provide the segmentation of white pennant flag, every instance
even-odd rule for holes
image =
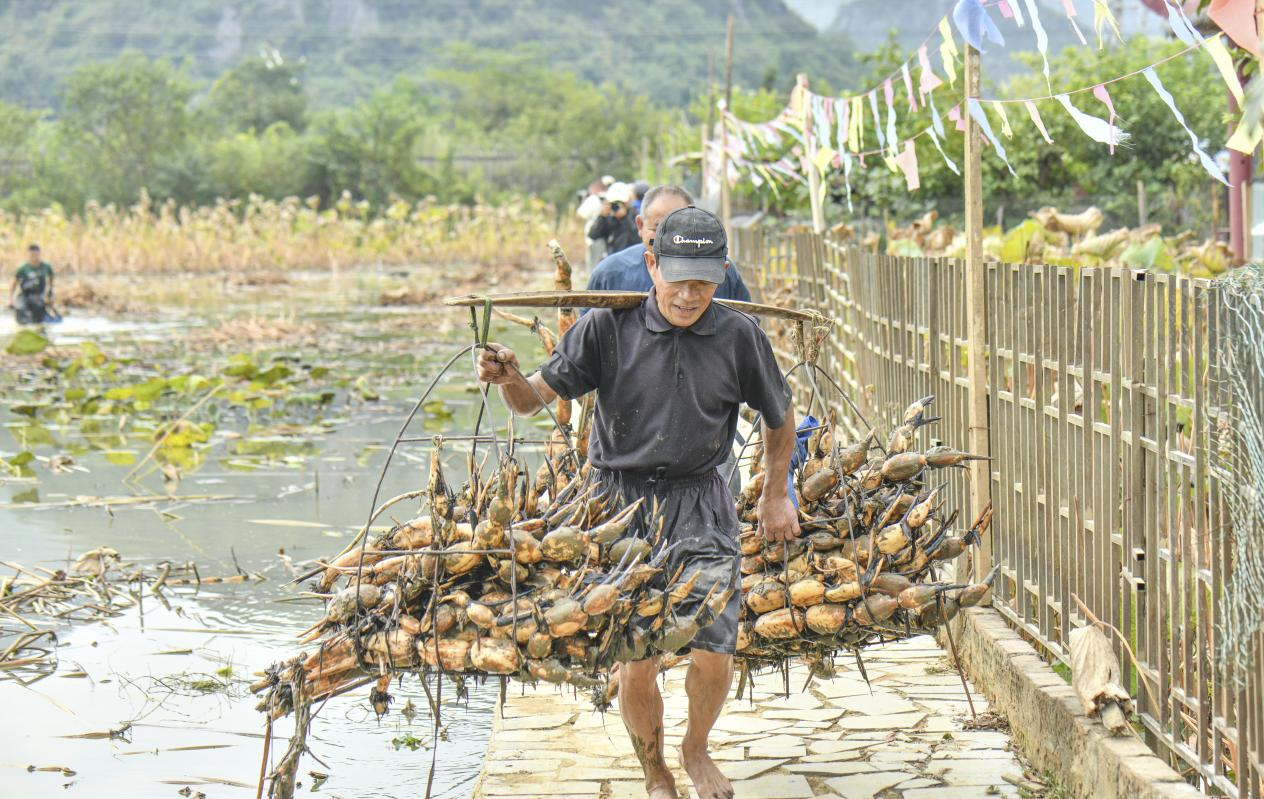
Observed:
[[[1043,73],[1051,90],[1050,68],[1048,58],[1048,38],[1040,19],[1035,0],[1025,0],[1036,38],[1036,44],[1042,58],[1043,66]]]
[[[849,213],[854,212],[850,180],[852,168],[852,155],[844,149],[841,151],[841,155],[844,171],[844,179],[848,209]]]
[[[1085,134],[1095,141],[1114,147],[1124,143],[1130,139],[1129,134],[1121,129],[1100,118],[1081,111],[1072,105],[1067,94],[1059,94],[1054,97],[1064,108]]]
[[[868,92],[868,98],[874,122],[874,127],[879,143],[880,149],[886,149],[886,141],[882,121],[878,107],[876,89]]]
[[[1227,185],[1230,185],[1222,171],[1212,158],[1203,149],[1196,133],[1189,128],[1182,113],[1176,105],[1173,97],[1160,80],[1153,67],[1149,67],[1142,71],[1144,75],[1156,92],[1172,112],[1178,122],[1190,138],[1192,147],[1205,170],[1214,178]]]
[[[934,145],[941,155],[949,168],[955,175],[961,175],[960,170],[956,163],[947,155],[942,146],[934,125],[926,129]]]
[[[996,150],[997,154],[1005,164],[1011,175],[1017,177],[1015,172],[1007,157],[1007,153],[1002,143],[994,134],[987,116],[978,99],[974,98],[969,98],[967,103],[969,112],[979,126],[983,134]]]

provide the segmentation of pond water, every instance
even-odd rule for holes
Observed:
[[[471,337],[466,318],[453,311],[375,308],[373,288],[356,284],[322,302],[282,301],[263,291],[233,310],[258,316],[285,306],[297,321],[320,331],[327,362],[381,378],[380,401],[337,400],[318,415],[302,410],[303,437],[259,436],[253,459],[241,457],[250,426],[222,417],[197,462],[182,472],[176,497],[213,496],[212,500],[162,501],[146,506],[65,506],[76,498],[164,494],[161,474],[149,475],[140,486],[123,482],[132,465],[111,460],[101,448],[77,448],[73,469],[59,473],[36,465],[33,476],[0,479],[0,560],[53,569],[67,567],[79,553],[105,544],[128,561],[154,569],[161,561],[194,561],[202,575],[233,575],[238,567],[267,578],[256,583],[165,589],[166,604],[144,591],[142,605],[107,621],[57,625],[56,669],[49,674],[0,670],[0,796],[174,797],[185,787],[209,797],[253,797],[261,763],[263,720],[247,687],[255,672],[295,652],[296,635],[321,616],[320,601],[301,598],[281,553],[295,564],[338,553],[365,520],[379,471],[410,403],[442,362]],[[329,701],[316,716],[300,771],[302,789],[330,796],[422,796],[432,756],[433,722],[418,678],[395,683],[392,711],[379,722],[367,703],[368,687]],[[445,682],[442,733],[433,796],[467,797],[480,767],[499,684],[471,685],[459,699]],[[57,346],[90,340],[107,352],[141,347],[148,358],[187,362],[192,357],[183,339],[208,324],[204,311],[168,310],[140,322],[74,316],[49,331]],[[466,433],[480,404],[465,360],[442,387],[440,415],[423,414],[412,435],[447,429]],[[28,447],[45,457],[68,447],[78,432],[73,424],[46,423],[48,438],[33,446],[16,432],[31,425],[9,402],[1,417],[11,433],[0,439],[0,456]],[[424,485],[430,444],[403,445],[381,489],[384,498]],[[538,356],[530,335],[521,329],[497,330],[498,337]],[[278,759],[291,729],[288,718],[276,724],[272,760]],[[450,479],[459,480],[464,451],[452,454]],[[406,518],[418,510],[415,502],[398,505],[395,518]],[[19,623],[0,617],[0,629],[12,633]],[[504,410],[493,396],[495,419],[504,426]],[[31,767],[65,767],[69,772],[27,770]],[[411,702],[417,715],[399,713]],[[308,772],[328,774],[322,783]]]

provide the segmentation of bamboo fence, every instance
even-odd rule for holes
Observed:
[[[993,606],[1052,660],[1067,665],[1069,632],[1086,622],[1075,600],[1122,633],[1113,640],[1137,704],[1142,738],[1192,783],[1210,795],[1259,799],[1264,773],[1264,636],[1254,635],[1251,663],[1216,660],[1226,588],[1233,579],[1235,541],[1224,493],[1244,466],[1225,453],[1234,398],[1224,378],[1226,338],[1238,333],[1214,283],[1159,273],[992,263],[987,266],[985,345],[991,497],[996,507],[992,557],[1003,566]],[[815,308],[836,325],[819,358],[871,420],[890,418],[914,398],[935,393],[941,421],[931,433],[949,441],[967,440],[969,391],[965,269],[959,261],[879,255],[848,247],[819,234],[735,230],[735,256],[757,301]],[[949,485],[949,502],[969,511],[969,475],[961,473]],[[793,363],[786,340],[773,335],[780,354]],[[802,399],[823,389],[795,386]],[[1260,530],[1237,531],[1259,539]],[[864,425],[851,420],[854,435]]]

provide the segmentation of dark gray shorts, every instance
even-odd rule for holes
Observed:
[[[662,538],[653,555],[667,549],[666,561],[653,586],[660,589],[679,571],[681,581],[700,571],[689,597],[676,604],[674,610],[679,617],[695,616],[713,585],[718,593],[729,588],[732,592],[721,615],[699,631],[688,647],[726,654],[735,653],[740,605],[740,553],[738,541],[738,526],[733,497],[720,474],[715,470],[701,476],[678,479],[664,478],[656,483],[628,473],[599,470],[600,483],[615,491],[623,502],[629,503],[643,497],[645,501],[629,534],[645,538],[657,530],[649,516],[657,498],[658,511],[664,518]]]

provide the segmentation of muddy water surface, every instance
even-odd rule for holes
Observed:
[[[301,598],[280,553],[296,564],[337,553],[363,524],[388,442],[395,436],[409,403],[442,361],[471,336],[463,318],[446,311],[374,308],[375,285],[358,278],[349,287],[311,294],[309,304],[262,289],[231,310],[266,316],[284,308],[291,321],[321,334],[321,358],[382,378],[381,400],[370,402],[340,398],[316,418],[307,412],[299,422],[320,432],[304,437],[265,438],[248,461],[238,456],[249,425],[222,418],[201,462],[186,470],[174,492],[178,496],[213,495],[215,500],[161,502],[142,507],[63,507],[75,497],[123,497],[167,490],[158,473],[136,486],[122,482],[132,465],[112,462],[103,452],[79,450],[73,470],[59,474],[36,465],[33,478],[0,480],[0,559],[53,569],[66,567],[79,553],[104,544],[151,570],[162,561],[195,561],[202,575],[229,575],[240,569],[265,576],[261,583],[165,589],[166,604],[146,592],[142,605],[105,622],[59,624],[55,671],[0,673],[0,796],[176,797],[252,797],[261,767],[263,722],[246,687],[255,672],[294,652],[295,635],[320,616],[320,602]],[[367,688],[327,702],[315,718],[301,770],[302,791],[345,797],[422,796],[432,756],[434,726],[417,678],[395,685],[393,711],[379,722],[367,704]],[[181,341],[214,322],[204,311],[168,310],[143,320],[110,320],[83,314],[50,329],[55,345],[91,340],[107,351],[146,346],[147,358],[197,359]],[[434,797],[465,797],[480,767],[498,686],[489,682],[458,698],[446,683]],[[422,416],[414,433],[468,429],[480,403],[464,368],[442,389],[443,407]],[[404,447],[381,489],[383,498],[421,486],[429,454],[428,444]],[[11,456],[24,442],[15,437],[28,420],[6,409],[0,455]],[[49,441],[31,448],[44,457],[67,448],[75,431],[51,424]],[[519,331],[498,331],[500,337],[538,358],[538,348]],[[272,758],[279,757],[291,728],[287,719],[277,724]],[[0,618],[0,628],[11,633],[21,623]],[[415,503],[399,506],[398,519],[418,509]],[[65,771],[29,771],[31,767],[63,767]],[[454,476],[464,459],[453,455]]]

